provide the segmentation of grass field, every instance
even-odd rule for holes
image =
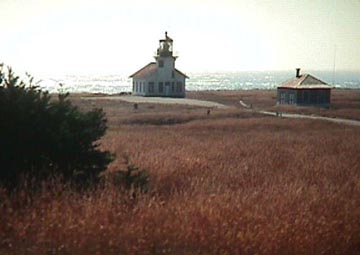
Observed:
[[[95,102],[82,101],[74,97],[73,101],[85,109],[97,106],[105,107],[109,121],[109,130],[101,142],[103,148],[116,153],[116,159],[109,167],[109,172],[125,169],[123,157],[128,157],[131,164],[147,171],[149,178],[147,192],[125,191],[111,184],[82,193],[78,193],[56,181],[44,183],[41,192],[33,193],[26,187],[10,197],[4,192],[0,193],[0,254],[224,254],[360,254],[360,128],[321,121],[286,119],[263,116],[240,109],[214,110],[208,116],[205,109],[187,106],[153,105],[142,104],[135,111],[132,104],[102,100]],[[235,103],[239,95],[213,92],[207,99],[229,104]],[[242,98],[267,97],[267,92],[246,92]],[[206,92],[193,93],[191,97],[205,100]],[[351,112],[357,112],[359,108],[352,105]]]

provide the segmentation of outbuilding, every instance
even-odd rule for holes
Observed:
[[[282,105],[313,106],[330,108],[331,90],[332,87],[323,81],[315,77],[310,74],[300,74],[300,68],[297,68],[295,77],[283,83],[277,87],[277,104]]]
[[[130,76],[132,79],[132,91],[133,95],[142,96],[150,96],[173,97],[185,97],[185,81],[188,76],[175,68],[175,61],[178,57],[173,55],[173,40],[165,33],[165,39],[159,40],[159,47],[154,58],[155,58],[156,62],[152,62],[142,68]]]

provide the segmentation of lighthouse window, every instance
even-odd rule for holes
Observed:
[[[159,84],[159,93],[163,93],[163,82],[159,82],[158,86]]]
[[[176,92],[182,92],[182,82],[177,82],[176,87]]]
[[[150,82],[148,83],[149,89],[149,93],[153,93],[154,91],[154,82]]]
[[[158,64],[159,62],[159,67],[163,67],[164,65],[164,64],[163,60],[159,60]]]

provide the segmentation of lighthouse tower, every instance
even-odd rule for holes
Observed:
[[[175,97],[185,97],[185,80],[187,76],[175,68],[175,61],[177,57],[173,55],[173,41],[165,31],[165,38],[159,40],[159,46],[154,57],[157,62],[150,63],[129,77],[133,79],[133,94],[143,96],[152,96]]]
[[[174,73],[176,56],[173,55],[173,41],[167,34],[167,32],[165,32],[165,39],[163,39],[159,40],[159,47],[157,50],[157,54],[155,57],[156,62],[159,69],[158,70],[158,74],[161,78],[163,80],[168,80],[174,78]]]

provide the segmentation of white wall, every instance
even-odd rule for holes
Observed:
[[[159,61],[163,61],[163,67],[157,67],[157,72],[143,79],[132,78],[135,85],[133,88],[133,94],[140,96],[164,96],[185,97],[185,77],[175,71],[175,58],[171,57],[159,57],[157,60],[157,66]],[[154,90],[151,94],[149,91],[149,82],[154,82]],[[163,92],[159,92],[159,82],[163,82]],[[177,91],[177,85],[178,81],[182,83],[181,91]],[[141,85],[141,91],[135,89],[137,88],[139,89]],[[171,85],[166,86],[166,83],[168,83]],[[137,82],[138,88],[136,85]]]

